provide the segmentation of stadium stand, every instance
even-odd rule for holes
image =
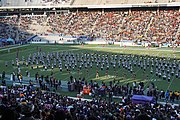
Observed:
[[[142,40],[159,41],[163,42],[168,40],[172,41],[174,39],[179,36],[178,29],[179,31],[179,11],[177,10],[168,10],[152,11],[150,10],[142,11],[135,10],[130,12],[128,11],[120,11],[102,12],[98,11],[92,12],[78,12],[58,15],[54,16],[50,16],[49,23],[51,30],[48,30],[58,33],[62,33],[66,35],[90,35],[95,37],[96,38],[100,38],[115,39],[116,41],[121,40]],[[164,17],[166,17],[166,19],[160,19]],[[158,33],[158,38],[157,36]]]
[[[160,11],[158,12],[160,13],[155,13],[158,15],[153,16],[152,20],[152,24],[150,24],[150,27],[148,31],[147,30],[147,34],[149,38],[149,39],[154,40],[165,42],[172,41],[173,37],[176,36],[177,32],[179,28],[179,26],[180,20],[179,22],[180,17],[178,16],[180,16],[180,12],[179,11],[167,10],[162,10]],[[179,17],[176,17],[177,16]],[[157,18],[154,18],[155,17]]]
[[[4,119],[11,120],[56,120],[79,120],[83,119],[92,120],[98,120],[102,119],[111,120],[125,120],[123,119],[132,120],[130,119],[136,120],[147,119],[145,120],[158,119],[171,119],[178,120],[180,116],[179,111],[179,105],[172,105],[168,103],[164,104],[154,103],[140,103],[136,104],[132,103],[130,97],[123,97],[117,102],[113,102],[111,97],[111,92],[108,92],[109,98],[108,96],[106,101],[101,98],[96,97],[91,100],[75,99],[60,95],[54,92],[50,92],[42,85],[42,89],[36,89],[31,80],[28,85],[17,86],[13,86],[9,87],[5,85],[0,85],[0,97],[1,103],[0,107],[1,119],[6,120]],[[153,85],[149,89],[149,96],[151,96],[150,94],[160,96],[160,99],[164,98],[173,100],[174,99],[179,99],[179,92],[175,91],[176,92],[169,91],[163,92],[165,91],[158,91],[154,90]],[[139,92],[141,93],[141,89],[139,90],[138,87],[141,87],[142,83],[138,83],[140,84],[136,89],[136,87],[128,89],[129,86],[123,85],[125,86],[114,86],[116,88],[114,90],[116,94],[120,92],[127,94],[131,94],[127,90],[138,93]],[[107,86],[102,82],[102,86],[97,84],[96,82],[92,83],[92,81],[90,84],[96,88],[96,86],[100,86],[100,90],[104,85],[107,90],[113,86]],[[48,82],[49,86],[55,87],[53,82]],[[76,84],[76,89],[81,89],[81,84],[80,86]],[[79,84],[84,81],[77,81]]]
[[[179,39],[180,23],[179,18],[180,20],[180,14],[179,10],[175,9],[171,9],[151,10],[130,10],[120,10],[102,11],[98,10],[94,11],[76,11],[63,13],[51,14],[49,16],[45,15],[23,15],[19,17],[17,16],[13,16],[5,17],[0,19],[1,23],[1,36],[10,37],[18,41],[21,37],[23,41],[28,38],[30,34],[50,34],[48,33],[55,34],[62,34],[66,36],[81,36],[83,35],[91,37],[95,40],[96,39],[100,39],[117,41],[124,40],[133,40],[165,42],[171,42]],[[19,33],[23,30],[24,32]]]
[[[31,25],[31,21],[28,20],[31,20],[27,17],[24,17],[18,18],[18,16],[8,16],[10,17],[5,17],[0,19],[0,33],[1,37],[5,38],[9,38],[9,37],[14,39],[17,42],[24,41],[28,40],[26,39],[32,35],[31,33],[30,35],[28,31],[29,27],[30,23]]]

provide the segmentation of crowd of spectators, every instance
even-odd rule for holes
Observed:
[[[120,40],[144,40],[159,41],[163,42],[172,41],[176,39],[178,39],[174,37],[178,34],[179,24],[179,14],[180,14],[178,10],[161,10],[157,11],[145,10],[135,10],[131,11],[113,11],[107,12],[94,11],[72,12],[64,14],[50,16],[49,23],[51,27],[51,31],[59,33],[59,32],[62,33],[66,35],[90,35],[91,37],[100,38],[113,39],[117,41]]]
[[[71,75],[70,80],[68,83],[68,87],[69,91],[78,91],[80,95],[82,95],[84,94],[83,89],[84,87],[88,87],[90,90],[89,96],[90,95],[94,97],[97,96],[99,97],[100,95],[101,97],[109,95],[116,96],[123,96],[123,98],[126,97],[136,95],[141,95],[152,96],[155,98],[156,102],[159,100],[163,100],[173,102],[176,101],[174,100],[178,101],[180,96],[180,92],[178,91],[171,91],[167,90],[167,91],[157,89],[154,84],[153,81],[146,89],[143,82],[138,83],[134,82],[131,84],[128,83],[124,85],[120,85],[119,81],[111,81],[108,83],[102,82],[101,84],[96,81],[92,81],[88,82],[84,79],[86,78],[79,78],[78,81],[75,77],[74,79]]]
[[[13,38],[11,39],[15,40],[16,43],[18,43],[22,41],[26,41],[31,35],[27,30],[29,29],[29,24],[30,26],[31,22],[28,18],[29,17],[23,17],[19,18],[18,16],[8,16],[10,17],[6,17],[0,18],[0,37],[3,38],[7,39],[8,38]]]
[[[147,35],[149,38],[150,39],[154,40],[156,39],[158,41],[166,42],[174,40],[179,27],[179,23],[180,23],[179,19],[180,13],[179,11],[167,10],[162,10],[157,13],[159,15],[153,16],[152,24],[150,26],[149,30],[147,31]]]
[[[180,29],[179,28],[179,20],[180,12],[177,10],[156,10],[158,11],[150,10],[119,10],[119,11],[116,10],[112,11],[84,11],[68,12],[57,14],[51,14],[48,16],[44,15],[40,16],[32,15],[22,16],[18,17],[18,16],[5,17],[0,19],[0,33],[1,37],[5,37],[6,38],[11,37],[17,41],[24,40],[28,38],[30,34],[49,34],[47,33],[61,34],[69,36],[79,36],[83,35],[88,36],[92,38],[98,38],[102,39],[118,41],[123,40],[141,40],[163,42],[171,42],[178,39],[180,35],[179,34]]]
[[[40,16],[27,15],[21,16],[13,15],[15,16],[5,16],[1,18],[0,19],[0,38],[6,38],[4,39],[11,38],[17,43],[23,42],[27,41],[30,37],[36,34],[43,33],[44,33],[43,29],[39,28],[39,26],[42,26],[47,25],[43,22],[47,20],[47,16],[40,15]]]
[[[172,106],[168,103],[164,105],[158,104],[132,104],[129,96],[120,102],[109,101],[99,97],[94,98],[90,101],[78,99],[77,100],[60,95],[54,92],[47,92],[35,87],[31,84],[30,85],[16,86],[6,87],[8,86],[1,86],[0,93],[1,97],[0,99],[1,103],[0,108],[1,119],[5,120],[18,120],[16,119],[23,120],[100,120],[104,119],[109,120],[122,120],[126,119],[131,120],[133,119],[138,120],[144,119],[148,120],[155,119],[169,119],[176,120],[180,117],[179,110],[179,106]]]

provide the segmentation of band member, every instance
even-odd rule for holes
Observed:
[[[133,80],[137,79],[136,78],[136,74],[134,72],[133,74]]]
[[[87,68],[86,70],[86,76],[87,74],[87,77],[89,72]]]
[[[171,75],[169,73],[168,75],[168,82],[170,82],[170,79]]]
[[[80,75],[80,69],[78,69],[78,75]]]
[[[105,74],[107,78],[108,76],[108,69],[106,69],[106,73]]]
[[[151,66],[151,70],[150,72],[152,75],[153,71],[153,68]]]
[[[14,60],[12,60],[12,66],[14,66]]]
[[[99,78],[99,74],[97,69],[96,72],[96,78]]]

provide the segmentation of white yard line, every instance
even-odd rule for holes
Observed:
[[[153,77],[154,77],[155,73],[154,73],[148,81],[144,86],[144,89],[146,87]]]
[[[174,77],[176,76],[174,76],[169,85],[166,91],[169,90],[169,89],[175,78]]]

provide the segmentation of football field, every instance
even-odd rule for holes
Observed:
[[[152,70],[151,64],[145,70],[137,65],[139,64],[134,65],[132,62],[134,76],[128,69],[122,67],[122,65],[119,67],[116,62],[115,68],[111,65],[109,66],[108,75],[106,72],[106,64],[101,71],[101,65],[98,66],[98,68],[96,63],[93,63],[92,68],[88,65],[86,69],[83,65],[80,70],[79,67],[75,67],[74,70],[70,67],[68,72],[64,66],[65,60],[62,64],[62,71],[60,71],[58,65],[52,69],[51,67],[45,70],[41,64],[36,65],[36,64],[31,65],[27,66],[22,64],[22,59],[27,60],[28,56],[35,54],[39,52],[47,54],[50,53],[56,53],[77,54],[81,55],[88,54],[94,54],[102,56],[107,54],[110,62],[110,56],[115,55],[124,57],[131,56],[135,56],[139,59],[144,58],[149,59],[154,58],[160,59],[162,56],[166,59],[170,58],[169,62],[175,60],[180,62],[180,48],[176,48],[174,51],[172,48],[152,48],[148,49],[143,47],[121,47],[114,45],[43,45],[31,44],[23,46],[15,46],[7,48],[0,48],[0,72],[5,71],[7,75],[10,75],[13,71],[17,72],[17,65],[12,66],[12,59],[15,63],[16,59],[16,56],[18,56],[22,75],[25,76],[28,70],[33,78],[37,72],[41,75],[49,75],[53,72],[56,79],[63,81],[69,81],[71,74],[75,79],[84,78],[88,81],[92,80],[100,83],[103,81],[107,83],[113,81],[121,85],[126,85],[128,82],[131,86],[134,81],[138,83],[143,81],[146,88],[153,82],[160,91],[161,89],[165,90],[169,89],[175,91],[175,90],[180,91],[180,79],[175,76],[176,75],[171,75],[170,83],[162,78],[156,75],[154,67],[151,75],[151,68]],[[130,61],[133,61],[133,57],[130,57]],[[99,78],[96,77],[97,70]],[[6,66],[7,63],[7,68]],[[33,70],[32,68],[33,65]]]

